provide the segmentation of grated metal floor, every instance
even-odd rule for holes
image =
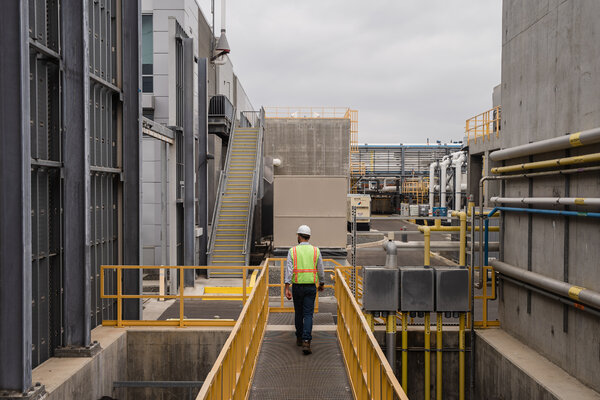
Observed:
[[[307,356],[303,355],[300,347],[296,346],[296,339],[293,331],[266,331],[257,363],[249,399],[254,400],[280,400],[284,399],[299,400],[327,399],[331,400],[346,399],[353,399],[352,389],[345,368],[344,363],[335,332],[313,331],[312,347],[313,354]]]
[[[268,321],[268,325],[295,325],[295,320],[294,313],[270,313]],[[334,319],[332,313],[323,313],[321,312],[313,314],[313,326],[320,325],[335,325]]]

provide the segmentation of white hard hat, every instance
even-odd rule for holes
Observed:
[[[302,225],[298,227],[297,234],[301,234],[310,236],[311,235],[311,231],[309,227],[306,225]]]

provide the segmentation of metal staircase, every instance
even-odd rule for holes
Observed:
[[[263,123],[264,111],[259,112],[242,112],[241,127],[236,127],[232,132],[226,158],[225,170],[221,172],[217,201],[215,207],[208,251],[208,265],[227,266],[248,265],[251,251],[253,218],[260,187],[262,159]],[[224,271],[209,268],[208,277],[234,277],[241,276],[241,271],[232,270]]]

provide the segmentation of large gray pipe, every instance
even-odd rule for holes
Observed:
[[[498,161],[536,154],[543,153],[591,144],[600,142],[600,127],[588,130],[554,138],[517,146],[502,150],[498,150],[490,153],[490,159],[494,161]]]
[[[385,266],[388,268],[396,268],[397,266],[397,247],[394,241],[393,240],[389,240],[386,242],[384,242],[383,247],[386,251],[386,259]]]
[[[551,205],[577,205],[596,206],[600,206],[600,198],[571,198],[549,197],[529,197],[519,198],[497,197],[491,197],[490,200],[492,203],[513,204],[528,204]]]
[[[540,274],[525,270],[497,260],[491,260],[490,264],[494,267],[496,271],[518,280],[540,288],[558,295],[569,298],[592,307],[600,309],[600,293],[551,278]]]

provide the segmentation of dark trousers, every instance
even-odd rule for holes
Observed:
[[[296,337],[305,340],[312,340],[312,331],[314,307],[317,289],[315,284],[292,284],[292,293],[295,312],[295,317]]]

